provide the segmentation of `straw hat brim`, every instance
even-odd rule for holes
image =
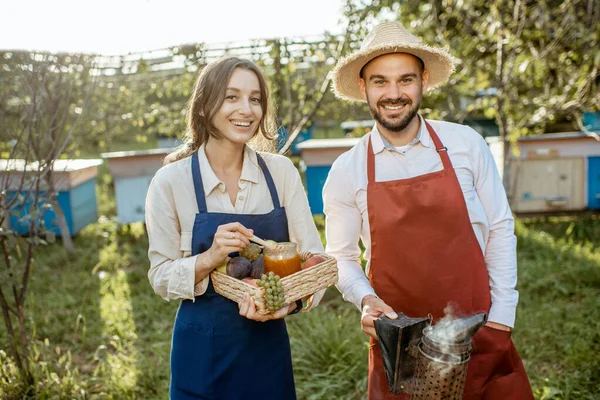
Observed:
[[[359,83],[361,69],[369,62],[379,56],[392,53],[406,53],[414,55],[418,57],[423,61],[425,69],[429,72],[428,89],[432,89],[446,82],[453,72],[456,61],[446,50],[439,48],[434,48],[430,46],[418,43],[414,45],[404,45],[400,46],[386,45],[377,46],[361,51],[353,53],[341,59],[336,65],[332,71],[333,92],[338,97],[342,99],[354,101],[365,101],[362,96]]]

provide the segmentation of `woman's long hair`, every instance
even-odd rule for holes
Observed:
[[[255,73],[259,81],[260,91],[260,102],[263,113],[259,126],[251,141],[254,148],[262,150],[270,150],[274,147],[275,131],[276,127],[271,110],[268,86],[265,78],[258,66],[249,60],[233,57],[225,57],[210,63],[201,70],[195,82],[192,95],[189,100],[187,111],[187,128],[183,144],[165,158],[164,165],[168,164],[190,156],[199,149],[202,144],[206,143],[209,137],[219,139],[223,137],[213,124],[213,118],[225,100],[226,89],[232,75],[237,68],[242,68]]]

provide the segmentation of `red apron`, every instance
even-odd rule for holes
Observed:
[[[491,303],[488,274],[483,254],[473,231],[461,188],[446,150],[431,126],[426,122],[427,128],[441,158],[444,170],[407,179],[382,182],[375,182],[375,161],[370,138],[368,143],[367,173],[368,177],[367,198],[371,240],[371,253],[369,277],[372,286],[379,297],[396,311],[402,312],[410,317],[424,317],[431,315],[436,321],[444,316],[444,308],[451,302],[456,311],[466,315],[482,312],[489,312]],[[507,400],[534,399],[524,367],[508,332],[483,327],[473,338],[473,350],[467,374],[464,399]],[[393,395],[388,391],[379,344],[371,338],[368,385],[369,399],[408,399],[408,395]]]

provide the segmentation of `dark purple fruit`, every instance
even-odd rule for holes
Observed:
[[[251,263],[248,259],[244,257],[239,256],[233,258],[229,260],[226,267],[226,271],[227,275],[231,276],[238,279],[242,279],[249,276],[252,268]]]
[[[264,272],[264,257],[261,256],[252,262],[250,276],[255,279],[260,279],[262,275]]]

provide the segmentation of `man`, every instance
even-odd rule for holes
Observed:
[[[337,258],[339,269],[339,289],[346,300],[355,304],[362,312],[362,330],[372,338],[369,359],[368,399],[407,398],[392,395],[388,390],[373,321],[381,315],[396,318],[395,310],[414,318],[430,316],[436,321],[444,317],[448,305],[463,316],[483,311],[488,312],[488,322],[473,338],[474,349],[468,369],[464,399],[507,400],[533,399],[529,382],[520,358],[510,338],[518,299],[516,284],[516,238],[514,234],[514,222],[501,181],[489,149],[481,136],[469,127],[440,121],[426,121],[418,113],[422,96],[427,90],[445,82],[453,71],[454,59],[444,50],[424,45],[398,22],[379,24],[367,37],[359,50],[339,61],[333,71],[334,91],[338,97],[352,101],[366,101],[377,124],[354,148],[339,157],[333,165],[323,191],[326,220],[327,252]],[[359,239],[364,243],[368,280],[361,268]]]

